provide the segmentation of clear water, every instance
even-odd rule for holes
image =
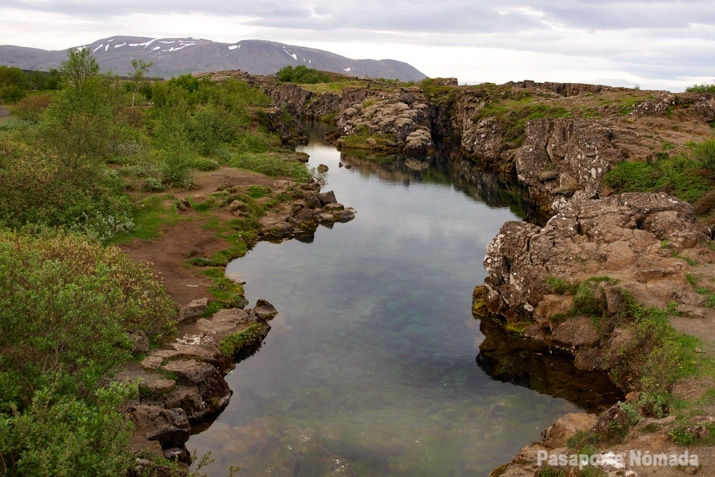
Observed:
[[[310,165],[326,164],[330,167],[324,191],[334,190],[339,201],[358,210],[355,220],[329,228],[320,227],[311,242],[259,243],[248,255],[231,263],[226,272],[245,280],[248,299],[266,298],[280,310],[260,351],[240,364],[226,377],[234,393],[228,408],[204,431],[192,436],[186,447],[200,455],[210,452],[216,462],[200,470],[211,476],[227,476],[229,465],[240,466],[239,476],[301,476],[344,475],[367,476],[481,476],[509,460],[557,416],[578,409],[570,402],[489,378],[474,362],[483,337],[470,313],[472,289],[485,278],[482,263],[486,245],[505,221],[516,218],[508,207],[492,207],[456,188],[446,173],[395,160],[382,164],[363,159],[343,158],[352,168],[339,167],[341,152],[315,141],[303,149],[311,156]]]

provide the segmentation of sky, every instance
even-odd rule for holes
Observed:
[[[193,37],[228,43],[251,38],[327,50],[353,59],[393,59],[408,62],[429,77],[456,77],[460,83],[504,82],[525,80],[586,83],[680,91],[694,84],[715,83],[715,0],[409,0],[236,0],[2,0],[0,7],[0,44],[62,50],[112,36],[127,35],[150,37]]]

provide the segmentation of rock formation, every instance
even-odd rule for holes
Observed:
[[[133,449],[189,464],[192,460],[184,445],[189,438],[193,425],[216,416],[227,406],[232,393],[223,377],[233,368],[235,360],[253,352],[260,345],[270,328],[266,320],[273,318],[277,313],[273,305],[261,298],[253,309],[222,309],[209,318],[198,318],[205,312],[208,300],[201,299],[184,306],[181,313],[182,321],[179,338],[149,352],[141,362],[122,371],[116,379],[139,384],[140,398],[128,406],[127,413],[135,427],[131,442]],[[140,459],[138,471],[147,471],[156,464]],[[241,337],[237,341],[231,337]]]

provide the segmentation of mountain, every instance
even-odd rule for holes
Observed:
[[[425,75],[407,63],[394,60],[351,59],[327,51],[260,40],[244,40],[234,43],[221,43],[203,39],[189,38],[156,38],[125,36],[117,36],[99,40],[87,45],[80,45],[90,49],[103,70],[122,75],[132,72],[131,59],[155,63],[148,75],[166,78],[183,74],[238,69],[252,74],[263,75],[273,74],[283,67],[303,65],[312,68],[351,75],[410,81],[425,79]],[[0,64],[28,70],[47,70],[58,67],[67,57],[66,51],[53,51],[9,45],[0,46]]]

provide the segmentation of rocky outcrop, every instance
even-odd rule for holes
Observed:
[[[646,91],[597,85],[530,81],[460,86],[454,78],[424,80],[411,87],[382,80],[362,79],[339,92],[314,92],[313,88],[292,84],[279,84],[274,76],[254,76],[238,71],[225,71],[207,75],[217,81],[237,78],[265,91],[273,99],[275,123],[280,124],[285,110],[294,118],[318,119],[332,117],[336,128],[329,138],[340,147],[353,147],[418,156],[437,150],[455,151],[486,168],[517,175],[530,189],[533,199],[556,210],[572,196],[591,198],[607,195],[600,180],[614,163],[624,160],[654,160],[667,151],[676,152],[687,142],[711,135],[711,125],[715,118],[715,95],[658,91]],[[288,129],[282,133],[288,137],[295,136]]]
[[[201,299],[193,302],[183,308],[181,314],[183,318],[179,336],[175,341],[150,351],[141,362],[127,368],[118,375],[117,379],[139,384],[140,398],[128,406],[127,413],[135,428],[131,441],[132,449],[178,461],[186,465],[190,463],[190,456],[184,445],[191,433],[191,426],[218,415],[227,405],[231,396],[231,391],[223,376],[234,367],[235,360],[258,348],[270,329],[267,321],[277,314],[275,307],[265,300],[259,300],[253,309],[244,310],[239,308],[222,309],[209,318],[199,318],[206,309],[208,300]],[[160,474],[160,469],[150,462],[137,462],[138,467],[151,468],[154,476]]]
[[[430,108],[427,99],[418,87],[410,87],[378,92],[367,97],[360,103],[354,103],[349,107],[340,111],[336,119],[336,129],[334,134],[339,137],[336,142],[339,148],[345,143],[343,138],[358,135],[387,135],[390,139],[382,144],[373,138],[373,142],[365,141],[364,148],[394,152],[401,151],[412,155],[423,154],[434,148],[431,132],[431,121]]]
[[[294,237],[307,238],[311,237],[319,225],[330,227],[337,222],[347,222],[355,218],[356,211],[338,202],[333,191],[320,192],[320,184],[316,183],[290,185],[286,191],[294,196],[290,210],[286,216],[268,217],[261,220],[262,230],[259,234],[259,239],[266,240],[280,240]]]
[[[688,280],[688,272],[694,263],[711,263],[715,258],[713,250],[708,246],[709,236],[707,228],[698,222],[690,205],[663,193],[628,193],[596,200],[570,201],[542,227],[522,222],[507,222],[488,246],[484,264],[488,274],[484,284],[475,290],[475,307],[502,317],[503,326],[523,330],[523,335],[572,353],[578,369],[609,371],[616,365],[615,355],[632,341],[627,324],[608,320],[596,325],[590,316],[618,317],[624,312],[627,301],[624,292],[638,302],[663,308],[669,306],[686,313],[707,312],[706,298],[697,292]],[[626,390],[631,383],[620,374],[614,381]]]

